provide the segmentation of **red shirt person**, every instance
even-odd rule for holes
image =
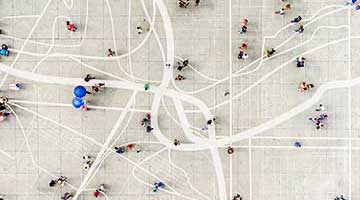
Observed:
[[[73,23],[69,21],[66,21],[67,28],[70,32],[71,31],[75,32],[77,29]]]

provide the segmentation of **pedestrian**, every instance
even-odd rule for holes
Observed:
[[[243,50],[245,50],[249,47],[248,46],[246,43],[242,43],[240,47],[239,48]]]
[[[5,105],[0,105],[0,111],[6,110],[7,109]]]
[[[89,82],[91,80],[96,78],[92,76],[93,75],[87,74],[84,79],[85,82]]]
[[[248,54],[243,51],[240,51],[238,55],[238,59],[242,60],[246,60],[248,58]]]
[[[306,84],[306,90],[310,90],[315,87],[314,85],[310,83],[311,84]]]
[[[125,147],[121,146],[117,147],[114,147],[116,153],[122,154],[125,153],[126,150]]]
[[[145,117],[149,120],[151,120],[151,113],[146,113]]]
[[[150,119],[146,118],[143,118],[141,122],[141,125],[144,127],[148,126],[149,124],[150,126]]]
[[[247,18],[243,18],[242,22],[242,26],[247,26],[248,22],[248,19]]]
[[[174,144],[175,146],[179,146],[180,145],[180,141],[178,139],[174,139]]]
[[[230,146],[227,148],[227,153],[229,154],[233,154],[234,152],[234,148]]]
[[[319,107],[314,110],[317,111],[325,111],[326,109],[326,108],[323,104],[319,104]]]
[[[153,129],[151,126],[147,126],[146,128],[146,132],[149,133],[151,133]]]
[[[104,184],[101,184],[98,188],[98,190],[97,188],[93,194],[96,199],[98,197],[105,192]]]
[[[81,111],[88,111],[91,109],[89,108],[87,103],[89,103],[85,100],[83,100],[83,104],[84,103],[80,108]],[[89,93],[92,94],[90,92],[87,92],[88,95]]]
[[[247,26],[242,26],[240,33],[241,34],[243,34],[247,32]]]
[[[294,141],[294,146],[300,148],[302,146],[301,142],[297,141],[295,143]]]
[[[298,16],[294,18],[291,22],[292,23],[297,23],[301,21],[302,19],[302,17],[300,16]]]
[[[300,56],[296,58],[297,66],[299,68],[304,67],[305,61],[306,59],[302,56]]]
[[[164,188],[165,186],[165,184],[164,183],[160,181],[159,183],[155,182],[153,185],[153,189],[152,190],[153,192],[157,192],[159,188]]]
[[[76,26],[75,28],[75,26],[72,22],[68,21],[66,21],[67,29],[70,31],[76,32],[77,28]]]
[[[71,193],[68,192],[64,193],[64,195],[60,198],[63,200],[68,200],[72,198],[73,196]]]
[[[240,194],[236,194],[233,198],[232,200],[242,200],[242,196],[241,198]]]
[[[324,113],[320,115],[318,119],[320,121],[326,120],[328,118],[328,114],[326,113]]]
[[[54,187],[57,183],[57,181],[55,180],[51,180],[49,183],[49,187]]]
[[[345,4],[346,5],[353,5],[358,1],[356,0],[347,0]]]
[[[300,33],[303,33],[304,29],[303,25],[299,25],[301,26],[297,29],[293,31]]]
[[[205,126],[201,129],[203,132],[207,132],[208,130],[208,128],[209,127]]]
[[[113,51],[110,47],[108,50],[108,57],[111,57],[115,55],[115,51]]]
[[[9,84],[9,89],[12,90],[17,91],[21,89],[22,87],[20,83],[13,83]]]
[[[182,65],[185,67],[187,67],[189,63],[189,60],[187,59],[183,61],[182,60]]]
[[[304,82],[301,82],[299,88],[298,89],[301,93],[305,92],[306,89],[307,91],[306,82],[302,81]]]
[[[284,8],[286,10],[290,10],[291,8],[291,4],[289,3],[287,3]]]
[[[86,171],[90,168],[93,163],[93,161],[91,157],[92,156],[85,155],[82,157],[83,161],[83,170]]]
[[[268,49],[266,50],[265,55],[266,57],[270,57],[277,51],[273,48],[269,49],[271,50]]]
[[[275,14],[284,15],[285,13],[285,8],[280,8],[280,10],[274,12]]]
[[[189,0],[179,0],[178,3],[177,3],[180,8],[188,8],[186,7],[190,4]]]
[[[140,26],[138,26],[136,27],[137,31],[138,34],[142,34],[143,32],[142,27]]]
[[[57,178],[57,184],[59,184],[62,188],[65,184],[67,179],[65,176],[61,176]]]
[[[145,91],[146,91],[150,89],[150,84],[149,83],[145,83],[144,86]]]
[[[96,92],[95,93],[99,92],[105,87],[105,83],[97,83],[92,86],[92,91]]]
[[[175,80],[179,80],[180,81],[185,79],[185,77],[179,74],[178,74],[176,78],[175,79]]]
[[[3,121],[8,118],[8,116],[12,115],[11,114],[10,112],[0,112],[0,122]]]
[[[195,6],[198,6],[200,2],[200,0],[195,0]]]
[[[316,126],[316,129],[320,129],[325,127],[324,124],[319,121],[316,125],[315,123]]]
[[[1,97],[0,98],[0,105],[3,105],[7,103],[9,99],[7,96],[3,96]]]
[[[97,190],[95,190],[93,194],[94,197],[97,198],[98,198],[99,195],[100,197],[101,192]]]

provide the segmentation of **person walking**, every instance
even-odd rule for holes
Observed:
[[[325,111],[326,110],[326,106],[322,105],[324,104],[319,104],[319,107],[316,108],[315,111]]]
[[[174,139],[174,144],[175,146],[179,146],[180,145],[180,141],[178,139]]]
[[[70,31],[76,32],[77,28],[78,27],[74,27],[76,26],[70,21],[66,21],[67,29]]]
[[[125,153],[126,150],[125,147],[120,146],[118,147],[114,147],[116,153],[122,154]]]
[[[67,192],[65,193],[64,194],[61,198],[63,200],[70,200],[73,196],[71,193]]]
[[[108,50],[108,57],[111,57],[115,55],[115,51],[113,51],[110,47]]]
[[[178,74],[176,78],[175,76],[175,80],[179,80],[180,81],[185,79],[185,77],[179,74]]]
[[[146,128],[146,132],[149,133],[151,133],[153,129],[151,126],[147,126]]]
[[[304,28],[303,25],[300,25],[298,29],[294,30],[295,32],[302,33],[304,32]]]
[[[240,47],[238,47],[242,50],[246,50],[248,47],[249,46],[245,43],[242,43]]]
[[[244,53],[246,52],[240,51],[238,55],[238,59],[241,60],[246,60],[248,58],[248,54]]]
[[[248,22],[248,19],[247,18],[243,18],[242,22],[242,26],[247,26]]]
[[[240,33],[241,34],[243,34],[247,32],[247,26],[242,26]]]
[[[3,96],[1,97],[0,98],[0,105],[3,105],[7,103],[9,99],[7,96]]]
[[[271,50],[267,49],[266,48],[265,57],[270,57],[277,51],[273,48],[269,49]]]
[[[301,21],[302,19],[302,17],[300,16],[298,16],[294,18],[291,22],[292,23],[297,23]]]
[[[200,2],[200,0],[195,0],[195,6],[198,6]]]
[[[89,74],[87,74],[84,79],[85,82],[89,82],[90,80],[95,79],[95,77]]]
[[[285,8],[280,8],[279,10],[274,12],[274,14],[285,15]]]
[[[301,68],[305,66],[305,61],[306,59],[302,56],[296,58],[297,66],[299,68]]]
[[[150,84],[149,83],[145,83],[144,86],[145,91],[146,91],[150,89]]]
[[[299,88],[298,89],[301,93],[306,92],[304,91],[308,89],[306,87],[306,83],[304,80],[302,83],[301,81]]]
[[[300,148],[302,146],[301,142],[297,141],[295,141],[294,144],[295,147]]]
[[[240,194],[236,194],[233,198],[232,200],[242,200],[242,196],[241,198]]]
[[[92,91],[96,93],[97,93],[104,89],[105,87],[105,83],[98,83],[92,86]]]
[[[229,154],[233,154],[234,152],[234,148],[230,146],[227,148],[227,153]]]

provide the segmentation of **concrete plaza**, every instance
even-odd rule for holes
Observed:
[[[40,200],[59,199],[63,193],[70,192],[80,200],[95,199],[93,193],[99,184],[105,184],[106,190],[101,199],[149,199],[166,200],[189,199],[228,200],[238,193],[246,200],[303,200],[307,199],[330,200],[342,194],[348,199],[360,200],[360,67],[360,13],[352,6],[345,6],[344,0],[289,1],[293,7],[282,16],[273,13],[285,4],[277,0],[201,0],[198,7],[192,2],[186,9],[178,7],[175,0],[31,0],[0,1],[2,9],[0,13],[1,42],[9,45],[11,55],[0,58],[0,96],[9,96],[8,107],[14,114],[0,124],[0,192],[6,200]],[[82,111],[72,108],[73,88],[79,84],[87,73],[106,83],[103,92],[86,96],[91,110]],[[317,130],[308,118],[323,114],[314,110],[321,103],[326,105],[329,116],[324,129]],[[147,133],[140,123],[148,111],[153,115],[153,133]],[[142,151],[138,154],[132,149],[124,154],[116,154],[113,147],[132,143]],[[49,181],[60,175],[68,177],[68,183],[62,188],[48,186]],[[92,155],[96,164],[87,172],[83,170],[82,155]],[[138,34],[136,29],[144,19],[151,22],[152,26],[149,32]],[[301,24],[306,28],[303,34],[293,32],[300,24],[289,24],[298,14],[302,16]],[[239,46],[247,42],[249,59],[238,60]],[[315,84],[314,90],[299,93],[297,89],[302,81]],[[248,33],[240,34],[241,22],[244,17],[249,18]],[[189,59],[189,66],[180,72],[176,70],[177,61]],[[152,183],[163,181],[167,186],[156,193],[152,192]],[[306,58],[306,68],[297,68],[295,58],[302,55]],[[211,116],[217,116],[216,123],[206,131],[201,130]],[[262,59],[263,50],[275,47],[274,57]],[[70,19],[78,28],[77,32],[68,31],[64,22]],[[19,91],[8,90],[8,84],[20,82],[24,88]],[[108,48],[117,51],[114,57],[107,57]],[[151,87],[147,92],[142,90],[143,83],[150,83]],[[177,74],[185,76],[186,80],[174,81]],[[231,156],[226,151],[230,145],[236,150]],[[174,138],[182,141],[180,146],[172,145]],[[295,140],[303,143],[301,148],[293,147]]]

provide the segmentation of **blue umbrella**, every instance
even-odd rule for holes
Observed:
[[[87,91],[85,87],[83,86],[79,86],[81,85],[77,86],[74,88],[74,94],[76,97],[80,97],[80,98],[85,96]]]
[[[72,100],[72,103],[73,107],[78,109],[79,108],[83,105],[84,105],[84,103],[83,99],[78,97],[74,97]]]

